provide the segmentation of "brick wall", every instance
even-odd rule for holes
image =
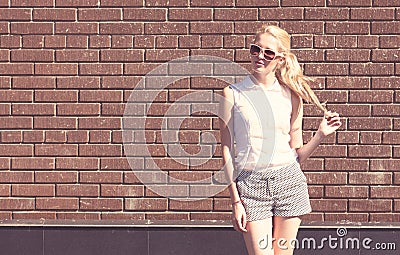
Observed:
[[[400,221],[400,119],[398,115],[400,108],[400,65],[396,63],[400,53],[400,0],[359,0],[348,6],[349,1],[339,0],[228,0],[224,1],[176,0],[128,0],[124,1],[102,0],[0,0],[0,124],[1,134],[0,157],[0,219],[230,219],[229,194],[226,190],[206,199],[193,202],[170,200],[151,191],[136,178],[125,156],[122,135],[122,119],[125,105],[134,87],[146,73],[159,65],[175,58],[203,54],[217,56],[248,66],[247,47],[257,26],[265,23],[279,25],[292,34],[292,46],[304,68],[306,74],[315,77],[321,84],[321,88],[314,87],[323,102],[327,99],[329,109],[338,111],[344,118],[344,124],[336,134],[329,137],[302,166],[308,178],[314,212],[307,216],[306,220]],[[146,124],[146,139],[151,142],[151,152],[161,168],[182,179],[195,180],[207,178],[220,169],[222,163],[219,144],[209,143],[206,147],[214,156],[202,166],[179,164],[167,157],[159,132],[162,114],[171,103],[193,90],[220,93],[226,83],[197,78],[182,80],[160,93],[151,115],[158,117]],[[188,153],[197,153],[201,142],[208,139],[202,133],[211,133],[219,140],[217,116],[199,115],[188,117],[184,128],[176,132]],[[308,141],[318,126],[321,113],[313,106],[305,105],[304,140]],[[137,169],[146,168],[147,161],[139,155],[135,165]]]

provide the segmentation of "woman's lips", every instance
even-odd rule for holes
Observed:
[[[264,66],[264,62],[262,61],[258,61],[254,64],[256,64],[256,66]]]

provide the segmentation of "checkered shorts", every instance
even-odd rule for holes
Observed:
[[[243,202],[246,213],[246,217],[247,221],[252,221],[264,219],[273,216],[281,216],[285,217],[294,216],[299,216],[311,212],[311,208],[307,186],[306,177],[302,171],[299,164],[297,161],[277,169],[254,171],[241,171],[236,180],[237,187],[239,195]]]

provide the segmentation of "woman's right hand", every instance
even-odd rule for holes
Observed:
[[[242,203],[236,203],[232,205],[232,223],[235,230],[239,232],[247,232],[246,225],[246,215],[244,207]]]

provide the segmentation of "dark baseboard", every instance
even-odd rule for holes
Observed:
[[[221,255],[225,254],[234,255],[242,255],[247,254],[244,241],[242,235],[234,230],[229,222],[217,221],[204,222],[192,221],[187,222],[177,221],[163,221],[157,222],[149,221],[47,221],[0,221],[0,240],[1,254],[14,255],[20,255],[24,254],[35,255],[128,255]],[[383,255],[400,254],[400,223],[339,223],[313,222],[311,223],[303,223],[299,230],[297,241],[297,248],[294,254],[299,255],[321,254],[325,255],[336,254],[368,254]],[[265,248],[265,239],[260,242],[261,247]]]

